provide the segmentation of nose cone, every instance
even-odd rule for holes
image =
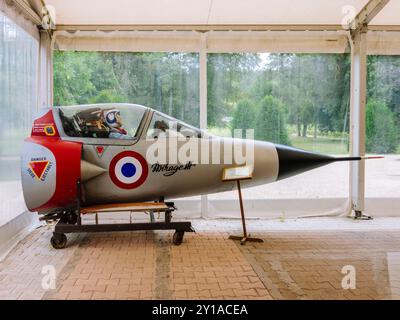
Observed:
[[[335,161],[341,160],[345,158],[337,158],[327,155],[320,154],[307,151],[286,146],[275,144],[279,159],[279,171],[277,180],[279,180],[302,173],[309,170],[317,168]],[[352,160],[350,158],[346,158],[348,160]]]

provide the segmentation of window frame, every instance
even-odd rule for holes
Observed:
[[[85,144],[92,145],[102,144],[103,145],[112,145],[131,146],[135,144],[142,139],[144,130],[147,124],[149,115],[152,111],[147,107],[142,106],[145,110],[137,130],[135,137],[128,139],[103,138],[83,137],[73,137],[69,136],[65,133],[63,125],[59,114],[59,110],[61,110],[62,106],[60,107],[53,107],[53,113],[56,124],[62,140],[76,142],[84,142]],[[105,105],[99,104],[100,107]],[[118,106],[118,104],[114,104],[114,106]],[[124,105],[129,105],[128,103]]]
[[[197,132],[197,136],[190,137],[186,136],[180,137],[176,137],[179,139],[190,139],[195,138],[200,139],[204,137],[204,134],[202,130],[186,123],[185,122],[165,114],[161,112],[156,110],[152,110],[147,126],[143,133],[143,138],[148,139],[168,138],[167,136],[163,136],[159,137],[159,136],[154,137],[150,137],[147,135],[150,128],[150,126],[155,115],[159,115],[173,122],[179,123],[180,124],[188,128],[194,130],[192,131]]]

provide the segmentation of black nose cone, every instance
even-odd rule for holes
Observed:
[[[342,158],[337,158],[327,155],[320,154],[307,151],[286,146],[282,145],[275,145],[278,154],[279,160],[279,171],[277,180],[279,180],[302,173],[309,170],[314,169],[319,167],[341,159]]]

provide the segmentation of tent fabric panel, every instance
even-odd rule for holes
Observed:
[[[367,53],[370,55],[400,55],[400,32],[367,32]]]
[[[77,0],[45,0],[45,4],[53,6],[56,10],[56,24],[77,25],[81,24],[94,25],[103,24],[107,25],[126,24],[251,24],[341,24],[344,17],[353,11],[354,15],[361,10],[368,0],[283,0],[194,0],[154,0],[150,1],[132,0],[115,0],[111,2],[106,0],[87,0],[83,1]]]
[[[183,34],[164,32],[159,33],[153,32],[112,32],[108,33],[98,32],[79,32],[72,34],[65,32],[55,32],[55,48],[59,50],[94,51],[114,51],[137,52],[188,52],[197,51],[199,39],[199,35],[191,32],[183,32]]]
[[[328,33],[297,33],[289,34],[285,32],[208,32],[205,37],[207,52],[267,52],[298,53],[342,53],[348,51],[348,43],[346,34]],[[59,30],[56,34],[56,49],[63,50],[94,51],[125,51],[129,52],[163,51],[188,52],[199,51],[201,44],[201,33],[195,32],[132,32],[128,31],[116,32],[107,32],[91,31],[71,33]]]
[[[10,5],[10,3],[5,0],[0,0],[0,13],[4,14],[6,16],[26,32],[34,38],[39,41],[40,38],[38,29],[35,23],[29,19],[28,19],[26,15],[15,7],[15,5]]]
[[[370,25],[400,25],[400,1],[396,0],[392,0],[388,2],[388,3],[377,15],[369,24]]]

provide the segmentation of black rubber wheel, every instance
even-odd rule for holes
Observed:
[[[56,234],[58,235],[53,235],[50,241],[53,248],[58,249],[62,249],[66,247],[67,242],[67,238],[65,234]]]
[[[180,245],[182,243],[184,235],[184,231],[175,231],[174,235],[173,236],[173,241],[174,245]]]
[[[68,213],[64,213],[62,214],[60,219],[62,223],[68,223],[68,219],[69,219]]]
[[[78,215],[76,213],[72,212],[68,214],[68,218],[67,223],[70,224],[74,225],[76,224],[78,219]]]

